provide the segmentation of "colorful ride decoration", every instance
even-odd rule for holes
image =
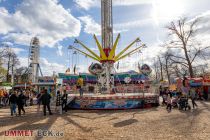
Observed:
[[[94,75],[96,75],[101,74],[104,70],[101,64],[97,63],[92,63],[89,67],[89,72]]]
[[[198,87],[202,86],[203,82],[203,78],[190,78],[189,80],[188,78],[189,85],[192,87]]]
[[[70,103],[68,105],[69,108],[76,109],[130,109],[139,108],[143,108],[147,106],[158,106],[159,102],[159,98],[158,95],[152,95],[144,96],[143,94],[141,95],[135,95],[121,96],[112,96],[96,97],[92,96],[78,97],[76,96],[74,100]]]
[[[138,67],[140,72],[146,75],[149,75],[152,71],[152,70],[149,65],[145,64],[144,64],[140,67]]]
[[[130,84],[131,82],[134,83],[139,83],[139,85],[142,81],[144,84],[144,82],[149,80],[148,76],[146,75],[135,72],[129,73],[131,72],[125,72],[123,73],[119,73],[112,75],[114,76],[114,80],[116,84],[118,83],[122,83],[126,82],[124,80],[126,77],[130,77],[131,81]],[[64,73],[60,73],[59,72],[58,77],[56,81],[62,81],[62,83],[76,84],[76,82],[79,76],[77,75],[72,75],[74,74],[67,75]],[[80,73],[80,74],[84,80],[85,83],[89,83],[96,84],[97,82],[97,76],[92,74],[84,73]]]
[[[129,77],[125,77],[124,82],[127,84],[131,82],[133,80]]]
[[[70,75],[70,68],[68,68],[65,72],[66,75]]]

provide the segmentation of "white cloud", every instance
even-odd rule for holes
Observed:
[[[75,37],[79,36],[81,26],[79,20],[72,16],[69,10],[64,9],[62,5],[56,0],[24,0],[21,4],[17,6],[14,13],[9,13],[6,8],[0,7],[0,34],[2,34],[4,39],[14,41],[19,44],[29,44],[32,37],[35,36],[39,37],[42,46],[45,45],[51,47],[58,42],[68,37]]]
[[[127,57],[119,61],[119,69],[116,69],[117,72],[124,72],[132,70],[138,71],[138,62],[140,62],[140,58],[135,58],[134,55],[133,56]],[[117,64],[116,62],[115,69]]]
[[[28,67],[28,58],[26,57],[18,57],[20,62],[19,68],[20,67]]]
[[[113,0],[113,6],[128,6],[132,5],[147,4],[151,4],[153,3],[151,2],[155,0]],[[100,2],[102,1],[98,0],[74,0],[75,3],[80,7],[86,10],[88,10],[93,7],[100,7]]]
[[[190,21],[192,21],[196,19],[199,19],[199,24],[197,28],[198,28],[198,32],[200,33],[204,33],[209,34],[210,32],[210,10],[207,11],[197,16]]]
[[[195,17],[194,19],[198,18],[199,19],[198,28],[197,26],[198,30],[197,35],[196,34],[196,39],[202,43],[202,47],[203,46],[205,47],[210,46],[210,10],[207,11]]]
[[[74,0],[78,6],[85,9],[86,10],[88,10],[92,7],[98,7],[100,5],[100,1],[98,0]]]
[[[59,73],[64,73],[67,68],[65,65],[59,64],[55,62],[50,62],[45,58],[41,58],[40,60],[40,64],[43,74],[43,75],[48,76],[52,75],[54,70],[55,72]]]
[[[118,23],[114,24],[114,28],[116,28],[116,30],[125,30],[126,31],[132,28],[136,28],[141,27],[146,25],[151,24],[153,23],[153,19],[144,19],[142,20],[136,20],[122,23]]]
[[[26,50],[22,48],[14,47],[12,43],[10,42],[3,42],[2,44],[8,45],[10,50],[13,52],[18,55],[19,54],[22,52],[25,52]],[[0,50],[6,49],[6,46],[5,48],[4,46],[0,48]]]
[[[40,58],[40,65],[42,72],[44,76],[51,76],[53,73],[54,70],[56,73],[64,73],[67,68],[65,65],[59,64],[55,62],[50,62],[45,58]],[[19,57],[20,65],[19,67],[28,67],[28,58],[26,57]]]
[[[101,33],[101,28],[100,24],[99,24],[95,21],[94,21],[92,17],[88,15],[88,16],[79,17],[79,18],[84,24],[84,32],[88,33],[89,34],[93,34],[100,35]]]
[[[25,51],[27,50],[21,48],[13,47],[12,50],[17,54],[18,54]]]
[[[57,51],[56,52],[58,56],[63,56],[63,51],[62,50],[63,46],[61,46],[60,44],[55,47],[57,47]]]
[[[117,33],[125,32],[129,30],[130,29],[141,27],[149,24],[152,24],[153,20],[151,19],[146,19],[144,20],[138,20],[122,23],[118,23],[113,25],[114,28],[113,31],[114,34]],[[90,15],[86,15],[88,16],[79,17],[79,18],[82,22],[84,25],[84,32],[88,33],[89,34],[101,35],[101,25],[94,20]]]
[[[3,45],[7,46],[11,46],[9,47],[13,46],[13,43],[5,41],[6,42],[2,42],[1,45],[5,46]]]

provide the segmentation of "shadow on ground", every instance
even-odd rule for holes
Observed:
[[[125,121],[118,122],[113,125],[115,127],[122,127],[133,124],[133,123],[137,123],[139,121],[135,119],[129,119],[127,120],[123,120]]]

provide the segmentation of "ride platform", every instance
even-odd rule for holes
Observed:
[[[106,94],[90,94],[83,93],[85,94],[81,97],[77,94],[69,94],[70,103],[69,101],[68,104],[67,103],[69,109],[84,109],[103,110],[109,110],[124,109],[128,109],[147,108],[157,106],[159,105],[159,97],[157,94],[149,93],[126,93]]]

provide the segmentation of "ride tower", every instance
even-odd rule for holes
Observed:
[[[112,48],[113,44],[113,29],[112,12],[112,0],[101,0],[101,26],[102,44],[103,50],[106,56],[107,57],[108,57]],[[108,94],[109,92],[110,94],[110,90],[114,84],[114,78],[112,73],[113,65],[113,61],[105,60],[103,61],[102,62],[102,67],[103,65],[105,71],[104,72],[103,74],[99,75],[99,80],[102,84],[102,86]]]
[[[37,37],[33,37],[31,40],[29,50],[28,64],[28,68],[29,82],[36,83],[38,82],[39,73],[39,69],[42,76],[42,73],[40,67],[39,59],[40,55],[40,42],[38,38]]]

